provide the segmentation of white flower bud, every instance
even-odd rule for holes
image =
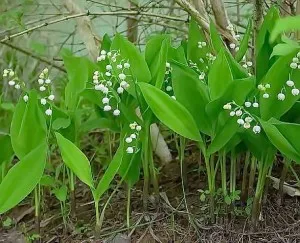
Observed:
[[[108,104],[109,102],[109,98],[105,97],[102,99],[102,103],[104,104]]]
[[[248,67],[252,67],[253,63],[250,61],[249,61],[246,63]]]
[[[295,69],[298,67],[297,63],[292,62],[290,65],[290,68]]]
[[[287,86],[292,87],[294,86],[294,82],[291,80],[287,80],[289,81],[286,81]]]
[[[44,79],[45,76],[44,73],[41,73],[39,76],[39,78]]]
[[[117,69],[122,69],[123,68],[122,64],[118,64],[117,67]]]
[[[176,100],[176,97],[175,96],[171,96],[172,99]]]
[[[265,87],[261,84],[260,83],[257,87],[258,89],[262,91],[262,89],[263,91]]]
[[[129,136],[133,139],[136,139],[137,138],[136,134],[132,133],[134,134],[132,134]]]
[[[39,90],[42,92],[46,90],[46,87],[42,86],[40,86]]]
[[[111,81],[107,81],[107,83],[106,84],[111,87],[112,86],[112,82]]]
[[[46,74],[47,74],[49,70],[47,69],[49,68],[44,68],[43,73]]]
[[[104,106],[104,111],[110,111],[111,110],[111,106],[107,105]]]
[[[107,52],[107,56],[109,57],[113,54],[111,52]]]
[[[105,94],[108,94],[109,90],[107,87],[103,87],[102,91],[104,95]]]
[[[111,74],[110,72],[106,72],[105,74],[108,78],[109,76],[110,78]]]
[[[258,108],[259,106],[260,105],[256,102],[255,102],[251,105],[255,108]]]
[[[249,67],[246,65],[248,64],[246,64],[241,65],[245,68]]]
[[[295,88],[293,88],[292,91],[291,91],[293,96],[295,96],[299,95],[299,89]]]
[[[104,86],[103,84],[98,84],[94,86],[94,89],[97,90],[102,90]]]
[[[245,123],[243,119],[241,119],[241,118],[237,120],[237,123],[240,125],[244,125],[244,123]]]
[[[207,46],[207,43],[205,42],[201,42],[202,46],[205,47]]]
[[[300,52],[298,52],[296,56],[299,58],[300,58]]]
[[[20,89],[22,87],[18,84],[16,84],[15,87],[15,89]]]
[[[45,98],[42,98],[40,101],[41,105],[46,105],[47,103],[47,102]]]
[[[131,137],[127,137],[125,140],[126,143],[131,143],[132,142],[132,138]]]
[[[238,46],[237,48],[236,46],[235,51],[238,52],[240,48]]]
[[[110,65],[106,65],[106,70],[108,70],[108,71],[112,70],[112,66]]]
[[[136,125],[136,130],[139,131],[141,131],[142,127],[138,125],[137,127]]]
[[[98,81],[99,76],[97,75],[93,75],[93,79],[94,81],[97,80]]]
[[[237,110],[235,113],[236,116],[241,116],[242,114],[242,110]]]
[[[125,90],[121,87],[119,87],[118,86],[117,91],[118,94],[122,94],[124,91]]]
[[[121,73],[120,72],[119,77],[121,80],[125,80],[126,76],[124,73]]]
[[[94,75],[99,76],[99,71],[95,71],[94,74]]]
[[[11,70],[9,73],[9,76],[12,77],[13,77],[15,73],[13,73],[15,72]]]
[[[113,112],[114,117],[115,116],[119,116],[120,114],[120,110],[119,109],[115,109]]]
[[[101,50],[100,54],[102,55],[106,55],[106,51],[105,50]]]
[[[174,89],[170,86],[167,86],[166,88],[166,92],[167,90],[168,92],[173,90]]]
[[[133,147],[128,147],[126,150],[126,151],[128,154],[132,154],[134,151]]]
[[[43,85],[44,84],[44,80],[42,79],[38,79],[38,81],[39,85]]]
[[[125,64],[124,62],[124,67],[128,69],[129,67],[130,69],[130,64],[126,62]]]
[[[203,73],[202,72],[199,76],[199,79],[202,80],[205,78],[205,74]]]
[[[264,93],[263,96],[263,98],[268,99],[269,98],[269,94],[268,93]]]
[[[51,108],[48,108],[45,112],[45,113],[47,116],[51,116],[52,115],[52,111]]]
[[[256,134],[257,134],[261,132],[261,127],[259,125],[255,125],[253,128],[253,132]]]
[[[235,111],[231,111],[229,114],[231,115],[229,116],[235,116]]]
[[[228,103],[224,105],[223,108],[223,109],[227,110],[231,110],[232,108],[231,104],[229,103]]]
[[[169,68],[170,68],[170,63],[168,62],[166,62],[166,67]]]
[[[29,98],[28,95],[24,95],[23,98],[24,102],[28,102]]]
[[[135,121],[134,123],[132,123],[128,126],[133,130],[136,128],[137,124]]]
[[[51,80],[50,79],[46,79],[45,82],[46,84],[50,84],[51,82]]]
[[[268,82],[266,85],[265,83],[265,88],[269,89],[271,86]]]
[[[249,108],[249,106],[250,108],[252,104],[250,103],[252,102],[247,101],[244,103],[245,107]]]
[[[9,86],[14,86],[15,85],[15,81],[13,80],[12,80],[8,82]]]
[[[231,49],[233,49],[237,46],[233,43],[229,43],[231,44],[229,45]]]
[[[285,95],[283,93],[279,93],[277,96],[278,100],[282,101],[285,100]]]
[[[253,119],[252,117],[246,117],[245,120],[246,123],[251,123]]]
[[[292,60],[292,62],[297,63],[299,62],[299,59],[296,57],[295,56]]]
[[[249,129],[251,127],[250,123],[246,123],[248,122],[244,123],[243,127],[246,129]]]
[[[56,97],[52,94],[48,96],[48,99],[51,101],[53,101],[55,98]]]
[[[99,81],[97,80],[93,80],[94,85],[95,84],[99,84]]]

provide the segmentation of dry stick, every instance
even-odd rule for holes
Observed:
[[[263,19],[263,0],[254,0],[254,23],[253,40],[253,47],[254,45],[253,52],[253,58],[252,58],[254,65],[254,72],[256,75],[256,55],[257,57],[256,48],[256,40],[259,30],[260,27]]]
[[[0,39],[0,44],[1,42],[5,42],[19,36],[29,33],[33,31],[44,27],[47,26],[58,23],[68,20],[81,17],[88,16],[102,16],[119,15],[123,16],[130,15],[137,15],[155,17],[172,20],[175,21],[179,21],[186,22],[186,19],[172,16],[158,14],[145,12],[137,11],[110,11],[98,12],[94,12],[86,11],[88,12],[71,15],[70,15],[51,21],[40,24],[23,31],[7,36],[1,40]]]
[[[33,58],[38,60],[51,66],[65,73],[66,73],[66,71],[63,67],[59,66],[53,62],[49,61],[49,60],[42,57],[40,57],[31,52],[14,45],[8,42],[2,42],[2,44],[7,46],[20,52]]]
[[[209,23],[197,10],[191,3],[186,0],[175,0],[178,5],[179,5],[191,15],[205,31],[205,32],[209,33]],[[237,43],[237,41],[231,34],[219,27],[218,28],[220,34],[232,43]]]

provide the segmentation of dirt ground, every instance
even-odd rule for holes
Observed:
[[[131,206],[131,225],[129,230],[126,225],[126,190],[120,187],[105,212],[105,218],[99,238],[95,239],[93,227],[95,223],[93,204],[89,190],[80,184],[77,186],[76,195],[77,206],[76,211],[76,220],[70,216],[66,217],[65,226],[62,219],[59,202],[45,193],[43,207],[43,214],[41,220],[42,243],[104,242],[109,243],[147,243],[161,242],[165,243],[194,242],[230,243],[263,242],[300,242],[300,207],[298,198],[286,196],[284,206],[279,206],[277,202],[277,190],[270,188],[261,215],[259,224],[256,230],[250,230],[248,216],[244,207],[237,205],[235,215],[222,212],[222,205],[216,204],[216,208],[220,207],[220,213],[216,216],[216,224],[209,224],[207,219],[209,205],[207,201],[200,202],[198,188],[205,188],[205,173],[198,170],[199,166],[196,161],[199,155],[192,153],[186,161],[188,174],[188,187],[185,192],[188,209],[186,211],[182,190],[179,162],[175,160],[169,165],[160,171],[160,192],[159,203],[152,194],[149,199],[149,208],[147,212],[143,211],[142,199],[142,181],[138,183],[132,191]],[[12,226],[0,229],[0,243],[19,243],[28,242],[34,230],[34,210],[29,199],[20,206],[15,208],[7,215],[16,222]],[[102,200],[102,204],[106,202],[108,196]],[[1,216],[3,221],[6,216]]]

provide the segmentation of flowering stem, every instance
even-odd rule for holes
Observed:
[[[130,226],[130,210],[131,194],[131,189],[130,185],[127,185],[127,201],[126,216],[127,227],[129,230]]]
[[[248,170],[250,159],[250,153],[251,152],[247,151],[245,157],[245,162],[243,170],[242,186],[241,195],[241,202],[244,203],[246,202],[247,196],[247,180]]]
[[[222,188],[224,199],[227,195],[227,189],[226,182],[227,184],[226,173],[226,154],[225,149],[223,152],[221,164],[221,170],[222,184]]]
[[[35,229],[37,234],[40,234],[40,184],[39,184],[35,187],[34,192],[35,209]]]

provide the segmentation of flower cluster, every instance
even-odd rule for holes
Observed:
[[[120,95],[124,93],[124,91],[129,88],[129,84],[126,80],[129,75],[125,73],[130,69],[130,65],[128,61],[122,60],[117,64],[113,66],[113,63],[117,63],[117,59],[120,55],[120,51],[108,51],[102,50],[99,57],[98,56],[97,61],[102,61],[107,60],[109,64],[106,65],[106,71],[103,73],[95,70],[93,77],[93,81],[94,89],[103,93],[105,97],[101,100],[104,106],[103,110],[107,112],[111,110],[114,116],[119,116],[121,112],[118,107],[120,100],[116,98],[117,102],[117,106],[113,109],[109,101],[114,98],[113,89],[116,88],[116,92]],[[118,83],[118,86],[116,87],[115,83]],[[115,73],[119,73],[116,76]]]
[[[166,92],[174,99],[176,99],[174,95],[173,89],[171,81],[171,73],[172,69],[171,66],[169,62],[166,62],[166,71],[165,73],[164,84]]]
[[[290,68],[293,69],[298,69],[296,68],[300,69],[300,59],[299,61],[300,56],[300,52],[299,51],[295,57],[294,56],[291,63],[290,64]]]
[[[252,131],[256,134],[257,134],[261,132],[261,128],[258,124],[254,117],[248,112],[245,110],[243,106],[240,106],[235,103],[235,102],[231,102],[226,104],[223,106],[223,109],[230,111],[229,115],[233,117],[237,117],[237,122],[241,127],[242,125],[245,129],[249,129],[252,125]],[[245,106],[248,107],[250,107],[251,106],[251,102],[245,102]],[[257,104],[256,102],[252,104],[253,107],[258,107],[258,102]],[[255,124],[255,125],[252,124],[256,123]]]
[[[234,27],[231,23],[225,28],[231,32],[235,40],[236,39],[238,42],[240,39],[240,35],[237,33],[236,32]],[[229,46],[230,48],[231,49],[237,51],[235,52],[239,51],[239,41],[238,44],[232,43],[231,42]]]
[[[3,73],[3,77],[7,78],[9,79],[8,84],[9,86],[13,87],[18,90],[20,89],[22,84],[21,83],[15,72],[11,69],[4,69]]]
[[[125,138],[125,142],[129,145],[126,150],[127,153],[130,154],[131,154],[137,151],[136,148],[137,140],[139,136],[139,132],[143,129],[142,128],[137,122],[134,122],[129,125],[130,129],[131,127],[132,132],[129,136]]]
[[[267,83],[268,84],[259,84],[257,87],[259,91],[263,92],[263,98],[267,99],[271,96],[267,93],[267,90],[271,88],[271,85]]]
[[[198,44],[198,48],[201,49],[202,49],[202,48],[207,46],[207,43],[202,41],[201,43],[199,40]]]
[[[42,72],[41,72],[37,81],[39,86],[39,90],[41,93],[42,98],[40,98],[40,101],[41,105],[46,106],[47,104],[49,105],[45,112],[45,113],[47,116],[51,116],[52,114],[52,110],[50,102],[54,101],[55,97],[55,96],[51,91],[51,84],[52,82],[50,78],[49,77],[49,72],[48,68],[44,68]]]

